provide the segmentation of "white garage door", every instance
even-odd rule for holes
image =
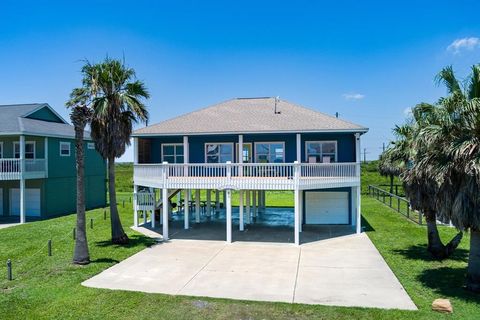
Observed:
[[[348,192],[305,192],[305,204],[306,224],[349,224],[349,209]]]
[[[26,189],[25,197],[26,209],[26,216],[40,216],[41,212],[40,207],[41,209],[40,193],[40,189]],[[10,215],[19,215],[20,211],[20,189],[11,189],[10,194]]]
[[[3,190],[4,189],[0,188],[0,215],[3,215]]]

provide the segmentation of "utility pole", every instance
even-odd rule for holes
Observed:
[[[385,151],[385,143],[383,141],[382,147],[384,153]]]
[[[363,160],[364,158],[363,162],[366,163],[366,154],[369,153],[365,147],[363,150]]]

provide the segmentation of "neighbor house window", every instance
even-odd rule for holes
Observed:
[[[262,142],[255,144],[255,161],[258,163],[283,163],[284,161],[285,150],[283,142]]]
[[[331,163],[337,161],[337,145],[336,141],[306,141],[306,161],[310,163]]]
[[[35,142],[31,141],[27,141],[26,143],[25,141],[25,159],[35,159]],[[14,142],[14,158],[20,159],[20,143],[18,142]]]
[[[70,151],[71,146],[70,142],[60,142],[60,156],[70,156],[71,152]]]
[[[89,142],[88,144],[87,142],[87,148],[93,150],[95,149],[95,144],[93,142]]]
[[[205,146],[205,158],[207,163],[224,163],[228,161],[233,161],[233,143],[206,143]]]
[[[184,155],[183,144],[162,144],[162,162],[175,163],[184,163]]]

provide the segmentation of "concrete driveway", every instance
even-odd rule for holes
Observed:
[[[288,244],[234,242],[230,244],[220,241],[174,240],[148,248],[97,275],[82,284],[89,287],[115,289],[179,295],[200,296],[249,300],[330,305],[404,309],[415,310],[416,307],[366,234],[347,236],[305,244],[298,247]]]

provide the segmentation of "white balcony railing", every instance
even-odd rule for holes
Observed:
[[[0,159],[0,180],[18,180],[24,178],[42,178],[46,177],[46,159],[24,159],[24,170],[22,174],[22,160],[18,159],[13,159],[9,158],[7,159]]]
[[[360,170],[359,163],[320,163],[316,164],[284,163],[247,163],[243,164],[235,163],[212,164],[208,163],[174,164],[162,163],[164,164],[138,164],[134,166],[134,184],[162,188],[209,188],[258,189],[287,189],[292,190],[297,187],[303,189],[350,186],[359,184]]]

